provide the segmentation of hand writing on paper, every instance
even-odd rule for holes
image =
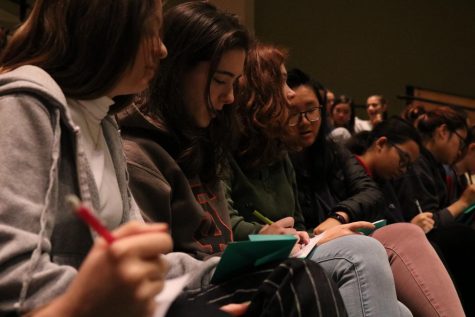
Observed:
[[[427,233],[433,229],[435,222],[433,219],[433,214],[430,212],[422,212],[415,216],[411,221],[411,223],[412,223],[420,227],[421,227],[425,234],[426,233]]]
[[[66,292],[44,308],[31,315],[36,317],[49,316],[99,316],[103,317],[122,316],[150,316],[155,311],[155,302],[154,297],[162,290],[167,269],[167,265],[158,255],[169,252],[172,248],[172,241],[168,232],[168,226],[164,224],[156,224],[148,225],[135,222],[131,222],[119,228],[112,233],[115,239],[114,244],[109,244],[102,238],[97,239],[75,278]]]
[[[297,235],[297,230],[293,228],[294,224],[294,218],[292,217],[285,217],[269,225],[264,225],[259,232],[259,234],[282,234]]]
[[[316,245],[321,245],[325,243],[335,239],[341,237],[354,234],[362,234],[355,230],[362,229],[373,229],[376,227],[372,223],[363,221],[359,221],[357,222],[353,222],[348,224],[338,225],[330,228],[323,233],[322,237]]]

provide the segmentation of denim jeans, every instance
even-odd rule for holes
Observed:
[[[350,235],[333,240],[317,247],[311,256],[312,260],[320,264],[326,272],[337,284],[349,316],[380,317],[400,316],[404,317],[413,315],[408,308],[398,301],[393,276],[385,249],[377,240],[363,235]]]

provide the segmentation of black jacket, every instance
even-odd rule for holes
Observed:
[[[307,227],[315,227],[327,218],[328,214],[333,211],[344,211],[348,213],[351,221],[373,221],[381,219],[383,214],[384,200],[382,194],[377,185],[366,173],[364,169],[350,152],[344,148],[328,140],[325,145],[327,156],[326,174],[316,168],[312,168],[312,164],[316,164],[308,149],[292,156],[292,160],[296,173],[299,196],[299,200]],[[317,157],[318,151],[314,152]]]
[[[442,164],[439,163],[428,150],[422,147],[420,156],[411,170],[399,179],[393,182],[394,187],[400,202],[405,220],[409,222],[419,213],[415,200],[418,200],[423,212],[429,211],[433,213],[436,226],[453,223],[454,219],[450,212],[446,209],[450,204],[446,181],[446,175]]]

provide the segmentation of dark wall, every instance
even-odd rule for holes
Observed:
[[[405,94],[405,88],[407,84],[463,95],[475,97],[475,0],[333,0],[329,1],[307,0],[255,0],[255,28],[257,37],[264,41],[279,44],[290,49],[289,67],[297,66],[307,71],[334,91],[352,96],[357,103],[364,103],[368,94],[381,93],[387,96],[392,108],[391,113],[398,113],[404,103],[395,96]]]

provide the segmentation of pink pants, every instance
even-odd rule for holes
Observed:
[[[410,309],[414,316],[443,316],[452,317],[465,316],[461,303],[453,283],[448,273],[440,259],[423,232],[418,226],[408,223],[396,223],[376,230],[372,236],[383,244],[387,252],[395,282],[398,299]]]

